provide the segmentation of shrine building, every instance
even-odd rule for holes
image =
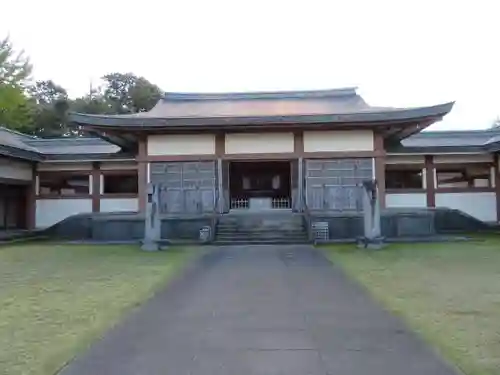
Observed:
[[[85,137],[73,138],[41,139],[4,129],[0,129],[0,229],[49,227],[75,214],[90,213],[145,212],[147,183],[158,183],[162,185],[160,214],[170,217],[221,216],[236,212],[240,214],[262,212],[322,213],[347,213],[360,211],[359,186],[366,179],[377,179],[382,209],[406,209],[451,208],[486,223],[498,223],[500,219],[500,130],[440,131],[424,131],[452,111],[453,103],[413,108],[372,107],[352,88],[317,91],[198,94],[186,93],[166,93],[150,111],[123,115],[70,114],[70,121],[85,133]]]

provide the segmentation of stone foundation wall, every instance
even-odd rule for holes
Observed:
[[[76,215],[60,222],[46,231],[48,235],[58,238],[77,240],[112,241],[141,241],[144,237],[144,217],[136,213],[117,213],[103,214],[95,213],[93,214],[86,214]],[[174,241],[183,241],[197,243],[199,240],[199,233],[200,229],[207,226],[211,227],[213,235],[217,220],[215,216],[200,216],[189,217],[164,217],[161,221],[161,229],[162,237]]]
[[[381,226],[382,236],[393,239],[402,238],[414,238],[425,237],[456,232],[469,232],[493,229],[491,226],[461,211],[443,208],[437,209],[390,209],[383,211],[381,219]],[[309,226],[316,222],[327,222],[329,227],[329,234],[330,240],[343,240],[354,239],[363,235],[363,217],[361,213],[317,213],[311,212],[306,218]],[[313,232],[310,233],[311,241],[313,238]]]
[[[434,235],[461,232],[470,232],[488,230],[492,227],[458,210],[444,209],[408,209],[404,210],[388,209],[383,212],[381,223],[382,235],[387,238],[395,239],[400,238],[427,238]],[[96,213],[75,215],[66,219],[46,230],[46,234],[55,238],[78,240],[113,241],[139,241],[143,239],[144,233],[144,217],[136,213],[122,213]],[[323,212],[318,214],[313,212],[306,215],[288,214],[286,221],[279,215],[266,214],[242,215],[230,215],[243,226],[247,225],[253,228],[266,227],[278,225],[280,229],[297,220],[304,220],[311,242],[313,238],[313,234],[310,228],[314,222],[327,222],[329,227],[329,240],[351,240],[363,235],[363,216],[358,213]],[[194,216],[162,217],[162,237],[173,241],[199,243],[200,229],[210,226],[213,240],[217,226],[219,215],[200,215]]]

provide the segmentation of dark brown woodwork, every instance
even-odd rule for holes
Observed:
[[[385,171],[386,161],[384,156],[374,157],[375,164],[374,162],[375,172],[375,178],[377,182],[379,191],[379,200],[381,209],[386,207],[386,190]]]
[[[92,163],[92,169],[91,173],[92,177],[92,212],[100,212],[100,191],[101,187],[100,168],[100,164],[99,162],[96,162]]]
[[[494,169],[495,169],[494,173],[495,185],[496,199],[497,217],[497,221],[500,222],[500,169],[499,171],[500,165],[500,154],[496,154],[495,156],[494,154]]]
[[[340,158],[365,158],[382,157],[385,159],[385,151],[349,151],[347,152],[322,152],[286,153],[266,153],[244,154],[226,154],[219,156],[223,159],[228,160],[292,160],[301,157],[309,159]],[[144,160],[148,162],[187,161],[208,161],[217,159],[217,155],[211,154],[207,154],[203,155],[154,155],[146,156]],[[141,159],[137,158],[138,162],[141,163]]]
[[[126,176],[137,175],[138,171],[137,169],[126,169],[120,170],[116,169],[110,170],[103,170],[101,169],[100,171],[101,175],[113,175]]]
[[[435,167],[433,157],[432,155],[425,155],[426,181],[426,187],[427,207],[436,207],[436,201],[435,192],[436,190],[435,175],[434,171]]]
[[[374,150],[371,157],[374,157],[375,178],[377,182],[379,191],[379,200],[381,209],[386,207],[386,176],[385,172],[386,164],[386,155],[384,145],[384,140],[383,135],[377,132],[374,132],[373,142],[373,146]]]
[[[101,193],[100,198],[107,198],[105,199],[114,198],[138,198],[138,195],[133,193],[115,193],[109,194],[110,193],[106,194],[102,194]]]
[[[220,157],[224,155],[225,153],[225,133],[217,133],[215,137],[215,154]]]
[[[92,199],[92,195],[88,194],[78,194],[64,195],[48,194],[44,194],[42,195],[38,195],[37,198],[38,200],[55,199],[59,200],[64,199]]]
[[[27,189],[26,194],[26,225],[27,229],[35,229],[36,225],[36,192],[37,168],[37,164],[33,162],[32,167],[32,179]]]
[[[407,194],[424,193],[427,191],[426,190],[422,188],[421,189],[415,188],[404,188],[400,189],[386,189],[386,194]]]
[[[137,157],[138,163],[138,192],[139,208],[139,212],[145,212],[146,204],[146,191],[148,179],[147,172],[148,174],[148,168],[147,145],[147,137],[143,137],[139,140],[138,149],[138,153]]]
[[[294,154],[298,155],[299,156],[303,155],[304,151],[303,132],[304,131],[298,130],[294,132]]]
[[[437,193],[473,193],[490,192],[494,192],[495,190],[494,188],[488,187],[448,187],[446,188],[439,188],[435,189],[436,194]]]

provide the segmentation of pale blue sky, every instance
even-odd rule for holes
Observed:
[[[72,96],[87,92],[90,82],[109,72],[132,72],[144,76],[167,91],[236,91],[314,89],[358,86],[360,92],[371,105],[418,106],[454,100],[458,103],[450,115],[433,129],[462,129],[487,127],[500,113],[500,2],[496,0],[422,0],[418,1],[386,0],[301,0],[263,0],[241,1],[219,0],[144,0],[140,1],[92,0],[80,1],[27,0],[2,4],[2,21],[0,25],[0,37],[9,33],[17,48],[23,48],[32,58],[35,79],[52,79],[67,88]]]

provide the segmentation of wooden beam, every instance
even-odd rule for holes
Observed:
[[[494,155],[494,167],[495,171],[494,176],[494,181],[495,185],[494,186],[496,194],[496,201],[497,217],[497,221],[500,222],[500,168],[500,154],[498,153]]]
[[[303,131],[301,130],[296,130],[298,131],[294,131],[294,154],[298,155],[299,157],[303,155],[304,154],[304,150]]]
[[[217,133],[215,137],[215,152],[216,156],[221,157],[225,154],[225,133]]]
[[[100,162],[92,162],[92,169],[91,173],[92,179],[92,195],[91,193],[92,201],[92,212],[100,212],[100,197],[101,183]]]
[[[30,183],[26,190],[25,205],[26,214],[25,212],[26,223],[26,229],[31,230],[36,229],[36,198],[37,190],[36,192],[37,186],[37,163],[32,163],[32,178]]]
[[[425,155],[426,181],[427,205],[427,207],[436,207],[435,194],[436,187],[435,180],[435,171],[434,173],[435,167],[433,157],[432,155]]]
[[[385,174],[386,162],[386,157],[384,145],[384,138],[381,133],[375,132],[374,135],[373,145],[374,151],[374,172],[375,178],[377,182],[379,191],[379,200],[381,209],[386,207],[386,178]]]
[[[146,192],[148,180],[148,171],[147,148],[147,137],[143,137],[139,139],[137,158],[138,162],[138,192],[139,208],[139,212],[145,212],[146,206]]]

